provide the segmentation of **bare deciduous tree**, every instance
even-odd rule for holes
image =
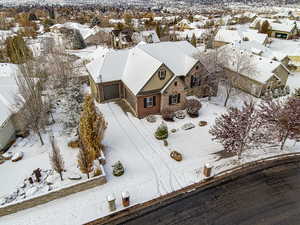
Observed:
[[[241,75],[244,74],[250,74],[255,72],[255,66],[251,60],[250,53],[235,47],[227,47],[222,49],[221,55],[221,59],[220,64],[223,69],[224,67],[224,71],[221,75],[220,80],[223,85],[225,89],[225,96],[224,107],[226,107],[229,99],[234,93],[235,92],[235,88],[240,86],[242,83]]]
[[[60,175],[61,181],[63,181],[63,177],[62,174],[64,170],[64,161],[60,152],[60,150],[54,138],[55,137],[51,135],[50,137],[50,141],[52,150],[49,156],[50,158],[52,168]]]
[[[21,73],[16,76],[16,81],[18,88],[19,93],[16,97],[16,106],[21,112],[20,114],[22,119],[22,123],[28,128],[38,135],[42,145],[44,144],[44,142],[41,133],[47,123],[48,118],[47,111],[47,104],[44,98],[43,100],[41,89],[39,85],[37,71],[32,63],[27,62],[26,64],[20,65],[20,69]]]

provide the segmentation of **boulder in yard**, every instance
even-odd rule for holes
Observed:
[[[12,159],[11,157],[12,162],[16,162],[22,159],[24,155],[24,153],[23,152],[20,152],[13,154]]]
[[[205,126],[208,124],[206,121],[199,121],[199,125],[200,127]]]
[[[177,161],[182,161],[182,154],[176,151],[172,151],[170,154],[170,157]]]
[[[80,174],[76,173],[72,173],[68,175],[68,179],[71,180],[80,180],[82,178]]]
[[[154,115],[150,115],[146,117],[146,120],[151,123],[155,123],[156,121],[156,117]]]
[[[12,158],[13,154],[12,152],[7,152],[3,154],[2,157],[6,160],[10,160]]]
[[[188,130],[196,127],[195,126],[193,123],[187,123],[185,124],[181,127],[183,130]]]
[[[176,112],[175,113],[175,117],[178,119],[184,119],[186,115],[184,111],[178,111]]]

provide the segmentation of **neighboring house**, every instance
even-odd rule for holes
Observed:
[[[225,72],[230,76],[234,76],[234,86],[254,96],[259,97],[263,96],[267,90],[271,90],[276,89],[281,87],[285,87],[288,77],[290,73],[288,69],[281,63],[266,57],[263,57],[241,49],[231,44],[221,47],[220,51],[224,51],[226,55],[230,60],[227,60],[225,64]],[[239,70],[236,69],[240,66]]]
[[[244,31],[236,30],[232,30],[220,29],[216,34],[214,39],[213,42],[213,48],[217,48],[225,45],[231,43],[247,41],[255,41],[263,45],[265,45],[268,41],[268,36],[265,34],[258,33],[257,31],[251,30]]]
[[[15,98],[18,92],[17,84],[16,83],[15,76],[21,73],[17,65],[8,63],[0,63],[0,150],[5,150],[15,138],[17,133],[23,130],[24,126],[18,118],[20,116],[19,112],[14,112]]]
[[[195,35],[197,42],[202,42],[204,38],[206,33],[207,33],[207,30],[203,29],[192,29],[194,30],[177,31],[175,32],[177,41],[178,40],[187,40],[191,41],[193,36],[194,35]]]
[[[143,42],[148,43],[156,43],[160,42],[160,40],[156,32],[157,31],[151,30],[147,31],[134,32],[131,39],[135,43]]]
[[[297,23],[296,21],[286,20],[280,20],[280,21],[272,19],[260,18],[256,18],[252,23],[250,26],[250,28],[258,30],[257,29],[262,26],[263,22],[268,21],[269,25],[268,31],[268,35],[269,37],[285,39],[292,39],[297,37],[298,33]]]
[[[115,29],[110,32],[111,37],[111,41],[113,48],[120,49],[126,48],[132,46],[133,44],[132,38],[133,32],[134,31],[128,28],[126,28],[122,30]]]
[[[270,49],[256,41],[246,41],[242,42],[235,42],[234,45],[239,48],[245,50],[249,51],[254,54],[264,57],[280,62],[285,66],[288,66],[290,62],[290,59],[288,55],[281,52],[275,51]]]
[[[151,44],[140,44],[130,49],[107,52],[87,65],[87,69],[90,74],[90,81],[92,93],[98,102],[102,102],[119,99],[125,99],[135,113],[137,117],[141,118],[151,114],[160,114],[163,110],[168,109],[175,111],[185,108],[186,96],[193,93],[193,90],[197,90],[207,84],[207,71],[201,62],[193,57],[199,51],[186,41],[180,42],[163,42]],[[216,90],[213,93],[204,93],[205,96],[216,94]]]
[[[272,37],[286,39],[292,39],[296,37],[298,33],[296,24],[287,24],[275,23],[271,23],[269,28],[270,36]]]

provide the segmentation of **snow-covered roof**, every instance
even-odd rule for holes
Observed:
[[[197,39],[201,39],[203,34],[206,34],[204,33],[208,31],[204,29],[193,29],[193,30],[177,31],[176,32],[176,33],[181,40],[185,39],[187,36],[190,40],[194,34]]]
[[[67,22],[63,24],[56,24],[50,27],[50,29],[56,28],[60,29],[58,28],[76,29],[80,32],[84,40],[85,39],[89,37],[89,36],[94,34],[98,32],[98,29],[96,25],[94,28],[90,28],[89,26],[84,24],[84,25],[78,23],[72,22]]]
[[[217,33],[214,40],[217,41],[229,43],[233,43],[237,41],[243,41],[246,37],[248,40],[249,41],[256,41],[261,44],[263,44],[267,38],[267,34],[263,34],[259,33],[255,30],[249,30],[245,31],[237,30],[232,30],[220,29]]]
[[[287,57],[288,55],[281,52],[275,51],[270,49],[256,41],[246,41],[242,42],[236,42],[233,44],[237,47],[241,48],[241,49],[249,51],[253,53],[261,56],[266,57],[273,60],[281,61]]]
[[[0,125],[4,122],[10,117],[12,113],[11,110],[14,103],[15,105],[15,97],[17,93],[18,90],[15,78],[15,76],[19,74],[21,72],[16,64],[6,63],[0,63]]]
[[[243,75],[250,78],[250,79],[255,80],[261,83],[265,83],[272,77],[277,75],[274,73],[275,69],[282,65],[280,62],[272,60],[270,58],[259,56],[248,51],[243,50],[237,47],[232,44],[228,44],[220,48],[221,51],[225,52],[227,59],[224,63],[226,68],[232,71],[236,71],[237,65],[235,64],[239,63],[241,64],[237,66],[241,68],[237,72]]]
[[[176,76],[185,76],[197,62],[197,60],[192,56],[199,51],[186,41],[181,41],[179,42],[164,42],[149,44],[139,44],[133,48],[124,50],[111,50],[106,52],[93,60],[91,63],[87,64],[87,68],[96,83],[122,80],[134,94],[137,94],[162,64],[166,65]]]
[[[279,31],[290,32],[294,29],[296,25],[294,24],[288,24],[276,23],[272,22],[274,23],[270,23],[271,29],[274,30]]]

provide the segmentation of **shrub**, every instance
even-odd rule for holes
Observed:
[[[162,118],[166,121],[174,121],[175,113],[174,111],[168,108],[167,108],[163,110],[162,109],[161,115],[162,113]]]
[[[188,114],[192,117],[198,117],[199,115],[199,110],[200,110],[202,106],[200,102],[201,101],[199,101],[195,99],[189,99],[188,101],[187,99],[186,106],[186,110]]]
[[[163,122],[162,122],[157,129],[155,133],[155,137],[159,140],[162,140],[167,138],[168,136],[168,129],[167,125]]]
[[[102,172],[100,168],[96,168],[93,173],[93,177],[99,176],[102,175]]]

